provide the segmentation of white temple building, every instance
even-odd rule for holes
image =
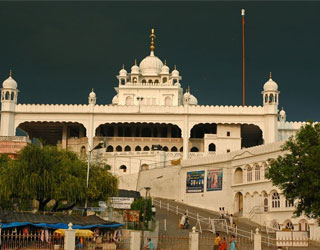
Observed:
[[[121,188],[138,189],[140,179],[147,181],[157,177],[158,171],[162,171],[163,178],[151,183],[154,194],[210,209],[217,210],[218,206],[212,204],[211,199],[220,199],[229,212],[237,213],[271,227],[286,227],[289,220],[295,229],[308,228],[305,224],[311,226],[314,234],[320,234],[316,221],[300,218],[292,219],[292,206],[285,206],[286,202],[277,189],[264,176],[270,158],[275,158],[281,153],[280,145],[300,128],[303,122],[286,122],[286,112],[282,109],[279,113],[280,92],[277,84],[272,78],[271,74],[265,83],[261,83],[261,106],[202,106],[189,88],[183,88],[182,77],[176,67],[172,70],[155,53],[155,35],[152,29],[150,52],[139,64],[135,62],[129,72],[123,67],[119,72],[115,95],[111,104],[96,105],[96,94],[93,90],[89,93],[88,104],[78,105],[48,104],[18,104],[18,85],[11,74],[3,83],[1,91],[1,137],[15,136],[17,129],[23,130],[30,139],[39,138],[48,143],[77,152],[83,158],[102,140],[105,144],[105,148],[96,150],[94,160],[104,161],[111,166],[111,171],[120,177]],[[223,190],[186,193],[186,180],[188,172],[203,170],[206,175],[211,168],[223,170]],[[251,215],[259,210],[259,216]],[[203,187],[208,185],[205,177]],[[279,203],[274,201],[279,198]],[[264,207],[269,207],[265,212]]]

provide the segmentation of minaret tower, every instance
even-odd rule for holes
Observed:
[[[17,98],[18,94],[17,83],[13,78],[12,75],[12,71],[10,69],[10,73],[9,76],[3,83],[1,91],[1,130],[0,132],[1,136],[15,136],[15,107],[17,103]]]
[[[276,141],[277,141],[278,127],[277,129],[278,114],[279,96],[280,92],[278,90],[278,85],[272,78],[272,73],[270,72],[269,80],[264,84],[264,89],[262,92],[263,97],[264,115],[264,127],[265,125],[264,131],[264,135],[263,135],[265,144],[266,143],[272,143]]]

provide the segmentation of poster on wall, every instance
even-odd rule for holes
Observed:
[[[190,172],[187,172],[186,188],[186,192],[189,193],[196,193],[203,192],[204,190],[204,179],[205,171],[194,171]]]
[[[213,191],[222,190],[223,172],[223,170],[221,169],[211,169],[213,170],[208,170],[207,177],[207,191]]]

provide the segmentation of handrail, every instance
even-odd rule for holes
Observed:
[[[191,212],[187,209],[185,210],[176,206],[171,205],[169,202],[165,202],[161,200],[156,200],[154,197],[152,200],[154,205],[167,210],[168,212],[172,212],[176,214],[177,215],[182,215],[187,212],[188,217],[195,220],[198,220],[203,223],[209,226],[210,224],[210,217],[205,217],[198,214],[200,213],[195,213]],[[235,230],[236,235],[247,238],[251,240],[252,238],[252,231],[246,231],[248,230],[239,229],[236,225],[236,229],[232,227],[226,223],[226,228],[225,230],[223,226],[218,230],[228,233],[229,231],[232,232]],[[268,244],[272,245],[272,243],[270,243],[270,240],[276,240],[271,238],[270,238],[268,234]],[[215,219],[218,220],[222,220],[220,219]]]

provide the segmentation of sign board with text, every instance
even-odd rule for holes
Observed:
[[[131,207],[131,205],[134,200],[134,198],[124,197],[111,197],[110,202],[111,202],[111,206],[114,208],[119,209],[130,209]]]

